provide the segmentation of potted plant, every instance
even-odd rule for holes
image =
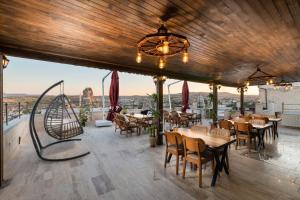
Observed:
[[[150,147],[155,147],[156,145],[156,131],[157,133],[156,125],[152,125],[148,128],[149,138]]]
[[[157,124],[160,116],[160,112],[157,110],[156,105],[158,98],[157,94],[154,93],[150,95],[148,93],[148,95],[150,102],[150,111],[152,115],[153,119],[152,121],[152,125],[148,128],[149,138],[150,147],[155,147],[157,138]]]
[[[86,112],[83,108],[80,108],[79,117],[79,121],[81,125],[81,126],[85,127],[86,125],[87,120],[88,122],[88,116]]]
[[[122,111],[122,115],[123,113],[124,115],[127,114],[128,110],[126,106],[124,106]]]

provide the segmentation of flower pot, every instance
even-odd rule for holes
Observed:
[[[156,145],[156,137],[149,137],[150,148],[151,147],[155,147]]]

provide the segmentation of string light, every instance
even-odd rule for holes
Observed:
[[[168,54],[169,52],[169,42],[168,41],[164,41],[163,44],[162,51],[164,54]]]
[[[187,63],[188,61],[188,54],[186,50],[183,54],[183,58],[182,59],[183,63]]]
[[[159,68],[162,69],[165,67],[165,59],[161,57],[159,60]]]
[[[141,63],[142,59],[142,56],[140,52],[137,53],[136,61],[137,63]]]

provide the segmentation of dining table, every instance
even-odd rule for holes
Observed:
[[[278,137],[278,124],[281,120],[282,122],[282,118],[269,117],[269,121],[273,124],[273,136],[275,141],[275,137],[279,138]]]
[[[210,150],[213,152],[215,161],[216,161],[216,165],[214,171],[213,178],[212,176],[211,186],[214,187],[216,183],[218,176],[219,172],[222,172],[223,168],[227,175],[229,175],[229,172],[228,165],[225,158],[228,150],[228,146],[236,141],[236,140],[233,136],[227,138],[229,139],[218,137],[212,136],[204,132],[197,130],[197,131],[189,129],[190,128],[179,128],[175,131],[177,132],[183,136],[196,139],[201,139],[204,141],[208,148]],[[220,151],[221,153],[221,160],[220,158]]]
[[[260,124],[255,123],[251,123],[252,127],[252,128],[257,130],[257,135],[259,140],[256,148],[257,148],[258,152],[259,151],[263,148],[265,147],[264,140],[265,131],[273,126],[273,124],[272,123]],[[233,124],[239,120],[227,120],[229,121]],[[246,123],[250,123],[248,122],[243,122]]]

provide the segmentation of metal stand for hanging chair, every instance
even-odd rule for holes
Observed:
[[[50,146],[61,143],[73,141],[81,141],[81,139],[68,139],[84,133],[83,130],[77,117],[66,95],[62,94],[59,95],[51,101],[46,111],[44,119],[44,127],[47,134],[52,137],[58,140],[58,141],[43,146],[38,136],[35,126],[35,114],[38,106],[43,97],[52,89],[57,86],[63,84],[63,81],[59,81],[50,87],[39,97],[34,106],[31,113],[29,123],[30,134],[37,154],[40,159],[47,161],[65,161],[82,157],[88,155],[90,152],[85,153],[70,157],[62,158],[48,158],[44,157],[42,153],[44,149]],[[64,123],[64,119],[68,116],[71,120],[71,116],[66,107],[64,102],[67,102],[76,120],[70,122]]]

